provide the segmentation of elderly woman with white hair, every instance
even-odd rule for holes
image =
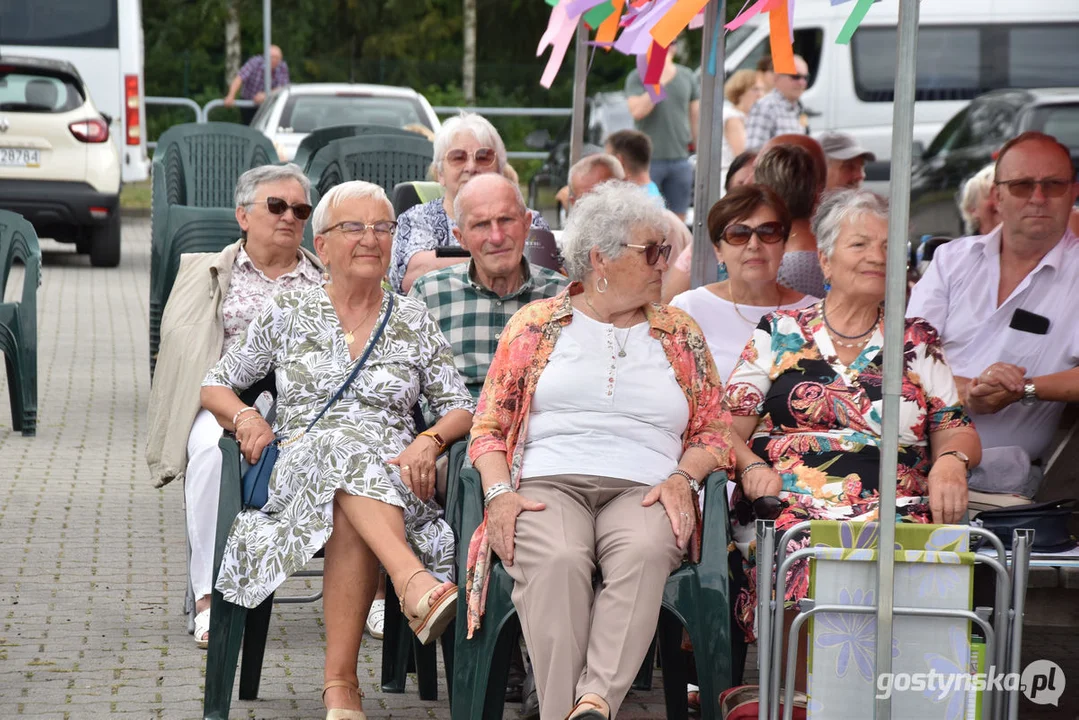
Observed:
[[[959,194],[959,208],[964,224],[964,232],[969,235],[984,235],[992,231],[1000,222],[1000,215],[993,197],[992,190],[995,177],[995,163],[990,163],[963,184]]]
[[[739,486],[733,499],[736,544],[749,559],[754,518],[775,519],[780,532],[804,520],[877,521],[882,427],[883,310],[888,220],[887,202],[867,190],[841,190],[825,196],[812,221],[828,291],[821,301],[805,309],[779,310],[762,317],[731,376],[726,390],[737,433],[750,443],[749,464],[739,459]],[[980,439],[963,408],[937,332],[923,319],[906,319],[896,487],[898,521],[956,523],[964,516],[967,504],[967,470],[980,462]],[[736,601],[736,614],[751,640],[756,583],[751,570],[747,589]],[[798,602],[807,592],[808,570],[804,562],[793,569],[787,583],[787,603]],[[809,543],[806,536],[787,551]]]
[[[215,586],[229,602],[254,608],[325,545],[324,609],[327,641],[324,696],[330,719],[364,719],[355,669],[365,620],[377,583],[380,562],[399,592],[402,609],[422,643],[434,640],[455,616],[456,589],[452,582],[454,538],[434,501],[435,461],[442,444],[465,436],[471,423],[473,401],[454,365],[452,350],[421,302],[384,291],[381,284],[388,262],[395,224],[392,206],[380,187],[356,180],[336,186],[324,196],[314,214],[315,246],[330,279],[327,285],[278,294],[254,317],[243,340],[231,348],[205,378],[200,399],[226,430],[235,432],[242,454],[253,463],[276,437],[283,439],[263,510],[241,512],[231,529]],[[274,427],[246,407],[235,393],[274,370],[279,401]],[[422,394],[439,421],[418,437],[411,412]]]
[[[611,180],[578,199],[565,231],[563,251],[572,286],[552,299],[536,301],[515,314],[503,332],[483,390],[472,430],[470,456],[481,477],[487,515],[469,545],[469,633],[480,624],[491,552],[499,557],[516,584],[512,594],[533,663],[542,720],[615,717],[648,648],[656,627],[665,580],[687,552],[695,558],[699,484],[711,471],[733,466],[730,417],[723,404],[721,383],[701,330],[685,312],[659,303],[662,274],[669,256],[664,213],[636,186]],[[593,589],[593,574],[599,569],[604,583]]]
[[[435,248],[459,246],[453,234],[456,223],[454,203],[457,192],[471,177],[488,172],[503,173],[507,163],[506,147],[494,126],[485,118],[477,114],[463,112],[442,124],[434,139],[433,168],[436,179],[445,189],[444,196],[413,207],[402,213],[393,247],[389,273],[390,283],[397,292],[407,293],[416,279],[431,271],[468,260],[460,257],[436,258]],[[550,230],[539,212],[532,211],[532,228]]]

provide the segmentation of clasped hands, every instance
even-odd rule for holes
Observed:
[[[966,404],[971,411],[980,414],[993,414],[1021,399],[1026,381],[1025,368],[1008,363],[999,362],[991,365],[981,372],[977,377],[971,378],[967,387]]]

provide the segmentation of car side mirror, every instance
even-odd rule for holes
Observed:
[[[549,150],[552,145],[552,139],[549,130],[544,128],[533,131],[527,135],[524,141],[527,147],[538,150]]]

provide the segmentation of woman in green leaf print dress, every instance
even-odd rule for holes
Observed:
[[[254,608],[325,545],[324,609],[327,639],[324,700],[333,720],[363,720],[356,666],[365,619],[376,588],[380,561],[391,578],[415,633],[424,643],[435,639],[454,617],[456,588],[451,581],[455,541],[434,500],[435,459],[445,445],[468,433],[474,403],[455,367],[451,348],[421,302],[385,292],[381,285],[388,264],[395,225],[392,206],[379,186],[357,181],[340,184],[324,195],[313,216],[316,249],[331,279],[324,287],[283,293],[270,300],[251,324],[244,339],[227,352],[203,382],[202,401],[226,429],[235,431],[243,454],[253,462],[276,434],[290,438],[306,427],[348,377],[388,311],[388,321],[357,378],[310,431],[299,440],[282,445],[263,510],[241,512],[230,531],[216,585],[228,601]],[[277,373],[278,411],[273,429],[255,412],[245,408],[234,392],[273,370]],[[411,411],[422,394],[439,420],[429,431],[417,437]]]
[[[849,189],[826,196],[813,219],[823,272],[830,288],[821,302],[800,310],[778,311],[763,317],[730,377],[726,391],[737,431],[757,456],[753,463],[738,463],[741,476],[734,498],[734,535],[749,569],[748,588],[736,599],[736,615],[750,640],[753,636],[756,584],[752,540],[754,515],[776,520],[777,533],[808,519],[871,521],[878,519],[882,398],[883,310],[888,223],[886,201],[871,192]],[[904,340],[904,370],[901,395],[896,519],[911,522],[957,523],[965,514],[967,501],[967,469],[980,461],[980,440],[961,404],[936,331],[922,319],[907,319]],[[807,592],[808,568],[805,562],[793,566],[787,578],[787,603],[801,599]],[[792,542],[788,552],[807,545],[805,538]]]

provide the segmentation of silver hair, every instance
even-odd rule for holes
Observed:
[[[369,182],[356,180],[344,182],[333,187],[321,198],[313,214],[313,226],[315,234],[321,233],[327,229],[331,212],[346,200],[357,199],[369,199],[383,202],[386,206],[391,219],[395,219],[394,207],[382,187]]]
[[[612,180],[597,185],[594,189],[577,200],[570,214],[563,236],[563,253],[565,266],[570,280],[584,281],[593,271],[590,255],[593,248],[614,260],[626,252],[623,243],[632,242],[633,232],[643,228],[656,230],[666,237],[669,227],[664,211],[639,186],[619,180]]]
[[[831,258],[844,223],[849,219],[870,213],[887,221],[889,214],[888,200],[873,192],[862,189],[843,189],[827,193],[823,197],[812,219],[812,231],[816,237],[818,249],[827,259]]]
[[[478,177],[488,177],[497,178],[507,186],[513,189],[515,199],[517,207],[522,215],[528,210],[522,193],[519,186],[504,176],[499,174],[488,173],[471,179],[459,190],[454,199],[453,206],[454,214],[457,223],[459,227],[463,227],[466,214],[464,211],[465,206],[461,198],[466,194],[466,190]]]
[[[458,115],[443,122],[433,141],[433,166],[438,172],[442,172],[442,163],[456,136],[462,133],[468,133],[474,136],[481,145],[491,147],[496,151],[497,159],[497,168],[500,173],[507,161],[506,149],[503,141],[498,132],[488,120],[479,114],[462,112]]]
[[[978,229],[977,224],[977,219],[974,215],[975,208],[981,199],[992,190],[995,174],[995,163],[990,163],[965,182],[960,191],[959,209],[964,222],[966,234],[985,233],[989,229]]]
[[[625,172],[623,166],[615,156],[605,153],[596,153],[582,158],[571,167],[568,174],[568,184],[570,195],[576,199],[577,193],[575,188],[577,180],[599,166],[604,166],[610,173],[613,180],[625,180]]]
[[[238,179],[234,194],[236,208],[248,206],[254,203],[257,195],[258,188],[265,183],[272,183],[285,180],[294,180],[300,184],[303,189],[306,201],[310,204],[311,196],[311,182],[298,165],[291,163],[281,165],[266,165],[253,168],[243,173]]]

